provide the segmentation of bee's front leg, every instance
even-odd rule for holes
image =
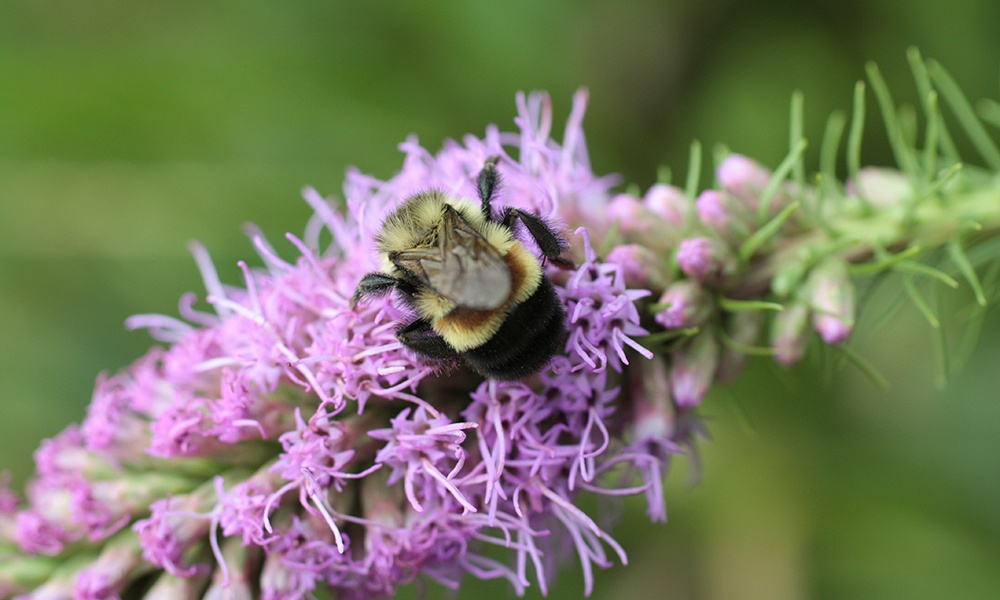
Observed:
[[[378,272],[374,272],[366,275],[361,279],[351,301],[352,309],[360,300],[375,297],[383,296],[399,284],[398,280],[388,275]]]

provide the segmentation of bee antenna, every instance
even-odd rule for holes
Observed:
[[[482,211],[487,220],[493,221],[491,202],[500,182],[500,176],[496,167],[500,159],[500,155],[494,155],[487,158],[482,169],[479,174],[477,180],[478,193],[482,203]]]

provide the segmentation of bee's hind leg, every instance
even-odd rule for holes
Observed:
[[[418,353],[433,359],[453,359],[458,357],[457,351],[446,343],[444,339],[433,330],[429,322],[421,318],[399,329],[396,333],[397,339],[406,346]]]

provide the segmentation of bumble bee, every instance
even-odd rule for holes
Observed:
[[[411,196],[386,218],[375,241],[383,260],[383,271],[368,274],[360,280],[351,305],[363,299],[384,295],[394,289],[418,318],[400,327],[395,334],[401,343],[418,353],[435,360],[459,360],[484,377],[501,380],[516,380],[541,370],[566,340],[565,312],[551,281],[544,275],[541,260],[514,237],[515,222],[520,220],[545,259],[564,268],[573,264],[560,256],[567,243],[539,217],[508,206],[497,217],[491,204],[499,183],[498,156],[488,158],[477,179],[479,206],[471,200],[453,198],[435,189]]]

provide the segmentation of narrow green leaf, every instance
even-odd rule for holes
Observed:
[[[728,298],[721,295],[718,299],[720,307],[729,312],[768,310],[779,311],[784,310],[784,306],[780,303],[757,300],[741,300]]]
[[[940,327],[940,322],[917,288],[913,281],[913,276],[908,274],[902,277],[905,289],[913,302],[924,316],[932,327],[936,329]]]
[[[913,261],[902,261],[895,265],[894,270],[902,272],[916,273],[932,277],[952,288],[959,288],[959,282],[942,271],[925,264]]]
[[[907,51],[907,58],[914,76],[915,81],[920,98],[925,99],[933,91],[926,65],[918,49],[911,46]]]
[[[793,151],[804,139],[804,94],[800,91],[796,90],[792,95],[791,100],[790,116],[789,139],[789,148]],[[795,161],[792,171],[792,178],[797,185],[798,190],[805,190],[805,170],[803,161]]]
[[[846,124],[846,118],[842,111],[835,111],[828,116],[820,151],[820,172],[827,187],[835,186],[837,181],[836,172],[836,166],[837,154]]]
[[[982,120],[995,126],[1000,127],[1000,103],[992,99],[982,99],[977,104],[977,113]]]
[[[956,83],[943,67],[936,62],[930,61],[928,65],[930,76],[944,99],[950,106],[975,147],[990,168],[995,170],[1000,168],[1000,151],[975,113],[971,105]]]
[[[848,265],[848,270],[850,274],[860,276],[870,275],[887,269],[919,253],[922,249],[918,246],[912,246],[894,254],[886,254],[873,261],[864,263]]]
[[[840,351],[844,356],[870,378],[875,385],[883,390],[888,390],[890,386],[887,379],[882,375],[878,371],[870,362],[865,359],[858,353],[846,345],[832,346]]]
[[[933,88],[926,64],[919,52],[914,46],[908,50],[907,55],[926,117],[929,129],[932,121],[936,122],[937,134],[937,141],[931,144],[929,132],[925,141],[925,152],[939,153],[951,163],[960,162],[960,156],[948,130],[944,125],[937,100],[938,94]],[[933,94],[934,99],[933,104],[929,101]],[[933,173],[935,169],[931,168],[928,172]]]
[[[717,143],[713,148],[713,153],[714,164],[716,169],[732,152],[728,145],[723,143]]]
[[[689,157],[688,170],[685,187],[685,195],[693,202],[698,193],[701,174],[702,151],[700,141],[694,140],[691,144],[689,152]]]
[[[778,232],[780,228],[791,215],[801,204],[797,201],[788,206],[781,212],[755,232],[742,244],[738,252],[740,259],[745,262],[749,260],[758,249],[769,239]]]
[[[959,373],[973,354],[983,330],[985,319],[990,310],[977,304],[969,306],[969,313],[964,320],[961,338],[950,355],[952,363],[952,368]],[[1000,273],[1000,261],[993,261],[987,268],[982,277],[983,285],[990,298],[996,299],[997,278]]]
[[[885,127],[894,156],[901,169],[912,176],[916,174],[916,163],[913,157],[913,149],[907,145],[897,112],[888,88],[875,63],[869,62],[866,66],[866,70],[882,114]]]
[[[925,110],[927,114],[927,126],[925,132],[925,143],[923,155],[923,169],[925,177],[930,178],[937,171],[938,151],[937,147],[939,142],[940,128],[941,124],[937,101],[937,92],[931,91],[925,101]]]
[[[979,282],[979,278],[976,274],[976,270],[966,255],[961,243],[957,240],[951,240],[948,244],[948,255],[958,268],[959,271],[972,288],[972,292],[976,297],[976,302],[981,306],[986,306],[986,294],[983,293],[983,287]]]
[[[959,269],[963,276],[972,288],[978,304],[985,307],[987,304],[986,298],[978,278],[974,269],[959,241],[960,240],[951,240],[947,245],[947,249],[949,256]]]
[[[865,85],[863,81],[858,81],[855,86],[853,102],[853,109],[847,144],[847,156],[848,180],[856,182],[861,162],[861,149],[865,117]]]
[[[721,330],[719,338],[723,345],[731,349],[750,356],[772,356],[776,353],[776,349],[771,347],[757,346],[752,346],[740,343],[733,339],[723,331]]]
[[[934,383],[939,389],[943,389],[947,384],[951,370],[950,362],[951,358],[947,350],[948,328],[950,325],[950,320],[945,320],[940,327],[933,329],[931,333],[931,344],[933,353],[935,360],[936,371],[934,374]],[[938,288],[932,288],[931,290],[934,306],[937,307],[939,303],[939,299]]]
[[[936,179],[932,182],[930,187],[927,191],[928,195],[932,195],[937,193],[940,190],[958,174],[965,166],[961,163],[956,163],[950,167],[941,171]]]
[[[761,225],[767,220],[770,213],[770,205],[780,185],[787,177],[789,173],[797,163],[801,161],[801,157],[807,145],[806,139],[801,139],[791,150],[772,175],[761,194],[760,203],[758,209],[758,221]]]
[[[641,344],[650,346],[655,345],[666,344],[681,339],[686,339],[697,335],[700,331],[700,327],[690,327],[692,328],[675,329],[662,331],[638,338],[636,340]]]
[[[916,160],[917,149],[916,146],[918,134],[918,120],[917,109],[913,106],[909,104],[901,104],[897,110],[898,120],[901,139],[915,168],[919,165]]]
[[[669,166],[665,165],[661,165],[657,170],[657,183],[668,185],[672,184],[672,172]]]

